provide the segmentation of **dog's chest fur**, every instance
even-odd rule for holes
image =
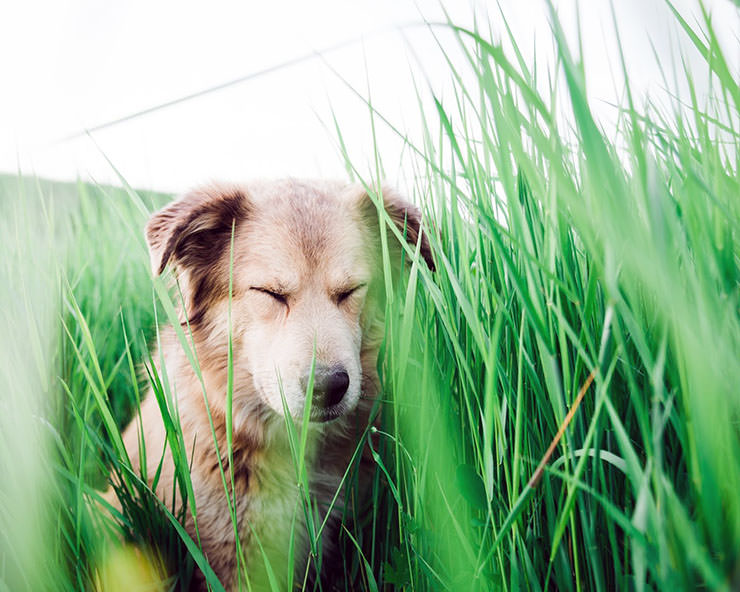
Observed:
[[[252,454],[250,459],[247,491],[236,494],[243,499],[237,501],[237,518],[242,560],[238,563],[247,568],[238,568],[234,553],[234,564],[225,570],[224,579],[230,579],[232,588],[270,589],[270,580],[274,579],[280,589],[287,589],[291,575],[300,583],[306,575],[313,579],[316,571],[315,561],[309,566],[311,549],[321,549],[322,556],[330,555],[333,550],[332,532],[342,504],[341,494],[337,496],[332,515],[321,531],[322,524],[341,482],[342,472],[326,466],[321,460],[323,434],[313,426],[309,427],[308,445],[304,456],[308,493],[304,489],[297,469],[298,461],[291,452],[285,426],[278,424],[271,429],[264,448]],[[311,517],[312,525],[307,528],[307,515]],[[311,531],[316,540],[310,541]]]

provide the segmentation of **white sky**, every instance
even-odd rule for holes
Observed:
[[[101,150],[133,186],[174,191],[211,179],[241,180],[254,177],[295,176],[346,176],[332,123],[333,108],[353,161],[366,172],[370,170],[373,147],[367,107],[332,72],[327,63],[366,96],[369,87],[373,104],[411,138],[419,138],[421,124],[414,82],[449,98],[449,70],[430,31],[423,26],[397,27],[414,23],[445,20],[438,0],[347,0],[207,2],[66,0],[34,0],[2,3],[0,21],[0,170],[64,179],[79,178],[118,183]],[[661,85],[648,37],[662,57],[675,56],[676,39],[690,60],[698,57],[678,31],[663,0],[613,0],[632,82],[639,90],[657,93]],[[609,0],[581,1],[582,40],[590,95],[609,113],[604,101],[615,101],[611,64],[617,65]],[[355,44],[299,64],[93,133],[94,142],[88,137],[60,141],[71,134],[348,40],[358,40]],[[530,57],[536,40],[539,69],[552,53],[545,3],[541,0],[500,1],[522,50]],[[730,0],[706,1],[736,72],[740,72],[740,16]],[[494,33],[504,31],[496,2],[453,0],[441,3],[454,22],[471,26],[474,13],[489,20]],[[388,178],[393,181],[409,174],[400,159],[402,142],[381,124],[376,131]],[[568,31],[575,31],[575,1],[554,1]],[[702,18],[697,4],[692,0],[673,2],[691,24]],[[449,35],[436,28],[442,42],[455,47]]]

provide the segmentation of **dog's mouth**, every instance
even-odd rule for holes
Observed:
[[[312,407],[310,414],[310,421],[316,423],[326,423],[337,419],[345,415],[347,411],[346,405],[339,403],[326,408],[316,407]]]
[[[344,399],[333,405],[326,407],[314,403],[311,407],[309,414],[309,422],[319,424],[332,422],[344,416],[353,410],[354,405],[348,404],[346,399]],[[269,403],[269,398],[265,395],[263,389],[259,390],[260,399],[265,407],[271,410],[278,415],[284,415],[286,408],[278,409]],[[296,420],[300,421],[304,419],[305,409],[289,410],[290,415]]]

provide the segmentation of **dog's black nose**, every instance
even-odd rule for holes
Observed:
[[[317,368],[314,374],[313,400],[315,406],[326,409],[332,407],[337,404],[342,400],[348,389],[350,381],[349,376],[344,367],[340,366],[335,366],[330,368],[322,367]],[[301,387],[306,390],[308,382],[308,374],[301,379]]]
[[[347,391],[350,381],[348,373],[343,369],[335,369],[331,371],[326,380],[325,392],[326,394],[326,406],[330,407],[339,403],[342,399]]]

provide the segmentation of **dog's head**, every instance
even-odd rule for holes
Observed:
[[[232,277],[231,320],[234,356],[235,392],[244,397],[255,397],[281,415],[284,411],[283,399],[292,417],[302,417],[312,361],[314,365],[312,420],[323,421],[338,417],[354,409],[360,397],[363,378],[362,357],[374,324],[376,328],[384,292],[377,208],[368,193],[357,185],[287,180],[228,187],[212,186],[192,191],[153,215],[145,229],[155,275],[163,272],[168,263],[173,265],[184,297],[183,311],[192,327],[199,356],[227,351],[229,282]],[[429,245],[422,233],[419,210],[386,187],[381,191],[384,210],[413,247],[418,246],[429,267],[433,267]],[[401,261],[401,251],[393,233],[387,232],[392,258]]]

